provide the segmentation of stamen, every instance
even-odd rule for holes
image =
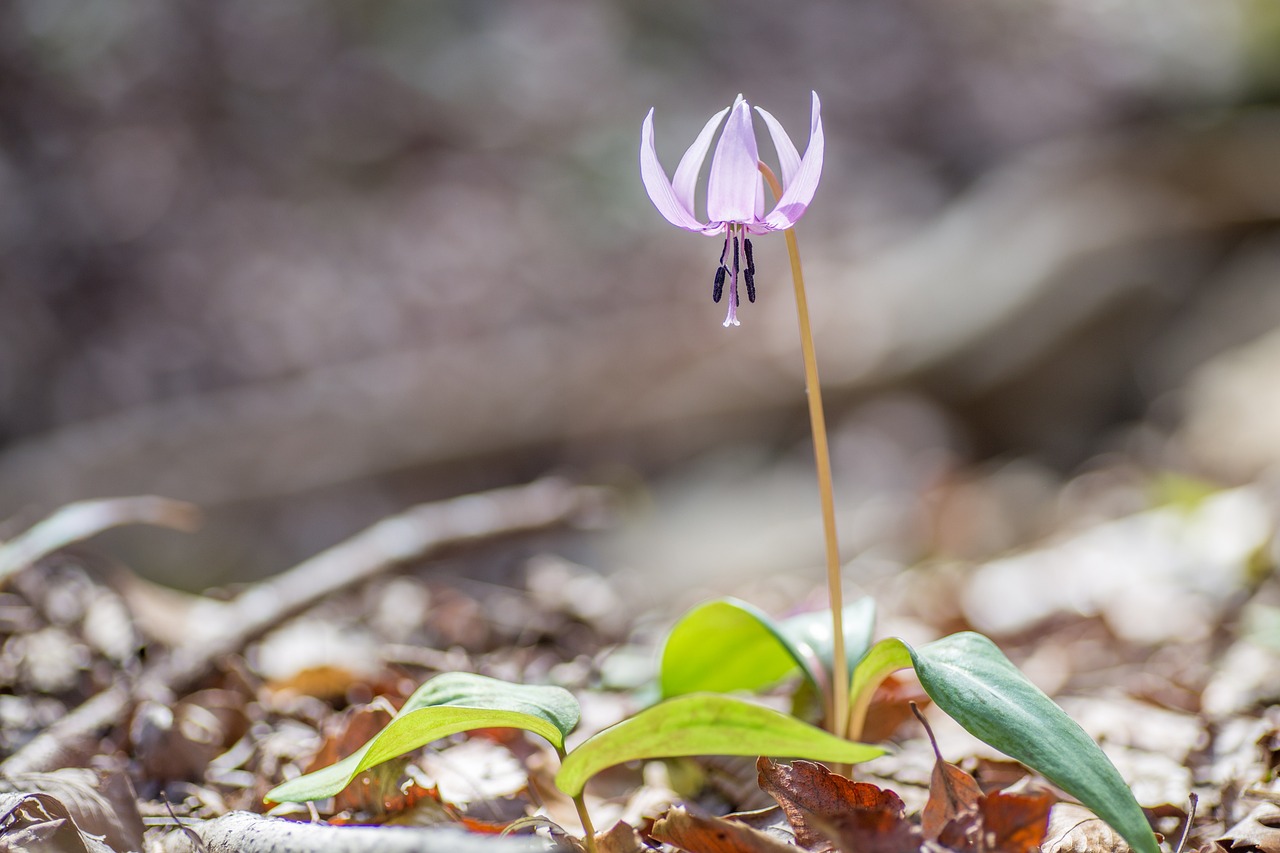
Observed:
[[[721,301],[726,274],[726,269],[722,264],[716,271],[713,287],[713,302],[717,303]]]
[[[753,304],[756,300],[756,295],[754,279],[754,273],[752,267],[748,266],[743,272],[749,301]]]
[[[719,260],[719,265],[724,266],[726,254],[727,254],[729,246],[729,238],[727,235],[726,237]]]
[[[743,242],[746,259],[746,270],[753,275],[756,272],[753,255],[753,248],[750,240],[744,237]]]
[[[739,238],[735,235],[733,238],[733,266],[735,280],[739,269]]]

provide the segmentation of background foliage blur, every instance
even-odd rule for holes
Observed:
[[[989,552],[1038,532],[1035,525],[982,539],[964,517],[962,542],[936,533],[967,466],[984,464],[1010,507],[1109,453],[1231,481],[1259,477],[1280,459],[1280,287],[1280,15],[1272,3],[1209,0],[825,0],[802,3],[555,0],[420,2],[409,0],[19,0],[0,6],[0,515],[21,521],[77,497],[148,492],[195,500],[212,513],[198,559],[182,558],[193,586],[278,569],[406,503],[559,471],[601,480],[638,475],[670,484],[671,523],[750,525],[812,519],[803,395],[782,241],[757,246],[761,301],[743,311],[743,328],[725,331],[708,295],[719,246],[668,227],[643,195],[636,163],[640,120],[653,105],[663,161],[671,168],[704,120],[742,91],[803,139],[811,88],[821,94],[828,149],[823,183],[800,231],[837,440],[837,466],[854,547],[872,545],[884,515],[862,510],[931,496],[932,549]]]

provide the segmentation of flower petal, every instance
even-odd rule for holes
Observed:
[[[640,150],[641,177],[647,192],[658,211],[670,222],[678,227],[692,231],[701,231],[708,226],[699,222],[690,208],[682,203],[658,161],[654,140],[653,123],[654,110],[651,108],[642,125],[642,136]]]
[[[707,213],[711,222],[737,222],[746,223],[755,221],[755,207],[758,170],[758,153],[751,121],[750,108],[740,94],[731,109],[712,161],[708,186]]]
[[[781,182],[784,189],[790,186],[800,166],[801,159],[794,145],[785,130],[772,114],[757,106],[756,110],[765,122],[772,138],[779,161]]]
[[[821,176],[824,153],[824,136],[821,123],[819,99],[815,91],[812,96],[811,133],[807,148],[791,184],[784,187],[784,191],[773,211],[765,217],[764,224],[772,230],[784,230],[793,226],[801,217],[812,200]]]
[[[684,208],[692,213],[694,209],[694,196],[696,183],[712,139],[725,115],[732,108],[725,108],[716,114],[708,121],[695,140],[683,156],[675,171],[672,183],[676,198]]]

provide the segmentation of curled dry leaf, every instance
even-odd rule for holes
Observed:
[[[664,817],[655,822],[650,832],[653,838],[692,853],[795,853],[795,847],[777,839],[767,833],[731,819],[690,814],[685,808],[676,806],[670,809]]]
[[[944,827],[937,841],[946,848],[964,853],[1035,853],[1045,837],[1050,809],[1054,799],[1053,795],[1043,791],[1027,793],[995,792],[979,799],[976,808],[963,813]]]
[[[809,849],[824,844],[833,833],[846,849],[855,849],[864,841],[871,845],[860,849],[864,852],[905,849],[898,844],[914,844],[913,851],[919,847],[919,830],[905,822],[905,808],[901,799],[894,793],[871,784],[849,780],[814,762],[798,760],[789,765],[770,761],[762,756],[757,763],[759,785],[776,800],[793,826],[798,844]],[[890,847],[877,846],[879,841],[890,842]]]
[[[31,831],[39,833],[37,826],[56,830],[58,840],[74,838],[47,821],[61,821],[72,826],[76,833],[99,838],[107,850],[141,850],[143,842],[143,823],[137,808],[136,797],[127,776],[117,773],[101,773],[87,769],[69,768],[46,773],[30,773],[16,774],[4,780],[4,809],[0,820],[5,842],[12,842],[11,832],[29,823]],[[79,846],[51,846],[48,850],[98,850],[88,840]],[[20,844],[2,849],[27,850]],[[32,850],[45,849],[32,846]]]
[[[1261,853],[1280,853],[1280,804],[1265,802],[1256,807],[1244,818],[1226,831],[1223,836],[1217,839],[1217,844],[1227,851],[1245,851]]]
[[[385,728],[393,717],[389,711],[379,705],[363,705],[348,710],[337,724],[328,732],[320,750],[304,770],[310,772],[333,764],[354,752]],[[350,810],[378,814],[400,811],[406,805],[396,789],[405,762],[397,760],[359,774],[348,787],[336,795],[334,805],[336,811]]]
[[[935,755],[935,761],[931,777],[929,798],[921,814],[921,830],[928,840],[937,840],[945,827],[951,822],[977,809],[983,794],[977,782],[970,774],[944,760],[932,730],[923,716],[916,712],[925,727]]]
[[[624,821],[618,821],[609,830],[595,834],[595,844],[597,853],[647,853],[650,849],[633,827]]]
[[[2,850],[29,853],[115,853],[97,837],[85,833],[78,828],[64,805],[56,798],[48,794],[32,793],[0,793],[0,832],[4,837]]]
[[[1048,827],[1041,848],[1044,853],[1129,853],[1130,847],[1107,823],[1082,806],[1071,803],[1059,803],[1054,805],[1050,812]]]
[[[983,799],[980,804],[983,850],[1004,853],[1032,853],[1038,850],[1046,835],[1051,807],[1055,797],[1044,790],[1026,793],[994,792]]]

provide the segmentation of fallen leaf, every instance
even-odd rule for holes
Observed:
[[[95,836],[85,834],[78,828],[65,807],[58,799],[48,794],[32,793],[0,793],[0,825],[3,829],[3,849],[7,851],[23,851],[27,853],[114,853],[112,849]]]
[[[653,838],[692,853],[795,853],[795,847],[779,840],[764,832],[730,819],[690,814],[685,808],[677,806],[670,809],[664,817],[655,822],[649,833]]]
[[[1051,809],[1045,838],[1041,846],[1043,853],[1129,853],[1130,847],[1110,826],[1082,806],[1071,803],[1057,803]]]
[[[989,853],[1031,853],[1039,848],[1046,834],[1051,806],[1056,798],[1046,790],[1024,793],[995,792],[985,797],[980,803],[983,849]]]
[[[608,831],[597,833],[595,837],[595,845],[597,853],[647,853],[650,849],[644,842],[637,831],[624,821],[618,821]]]
[[[1226,850],[1235,851],[1258,851],[1258,853],[1280,853],[1280,805],[1268,802],[1259,805],[1244,818],[1226,831],[1223,836],[1217,839],[1217,843]]]
[[[919,828],[889,811],[855,810],[849,812],[828,817],[810,817],[812,825],[835,843],[838,849],[844,853],[919,853],[924,842]]]
[[[104,773],[82,768],[66,768],[47,773],[31,773],[15,774],[3,781],[4,787],[12,790],[12,797],[6,797],[5,816],[0,822],[5,828],[4,841],[9,843],[14,820],[25,814],[44,813],[49,820],[65,820],[78,832],[100,839],[111,848],[122,850],[140,850],[143,842],[143,821],[138,811],[136,796],[127,776],[122,773]],[[87,842],[83,846],[90,851],[98,849]],[[25,849],[18,845],[14,849]]]
[[[304,769],[307,773],[329,766],[353,753],[381,731],[392,719],[391,711],[377,705],[364,705],[351,708],[329,730],[319,751]],[[405,762],[398,759],[361,773],[342,791],[335,796],[335,812],[349,811],[370,812],[378,815],[400,811],[405,805],[397,790]]]
[[[922,707],[932,702],[916,678],[906,678],[892,673],[876,690],[871,701],[859,740],[869,743],[880,743],[890,739],[902,724],[913,718],[911,707],[912,703]]]
[[[878,831],[904,822],[905,807],[901,799],[894,793],[871,784],[849,780],[814,762],[798,760],[789,765],[770,761],[762,756],[757,763],[758,779],[761,788],[773,797],[786,814],[795,831],[797,843],[803,847],[812,848],[825,842],[828,835],[818,824],[836,831],[841,837],[859,835],[867,831]]]
[[[932,730],[923,716],[917,711],[917,715],[924,726],[935,754],[935,761],[931,777],[929,798],[921,814],[921,830],[928,840],[937,840],[947,824],[977,809],[983,794],[977,782],[970,774],[944,760]]]

